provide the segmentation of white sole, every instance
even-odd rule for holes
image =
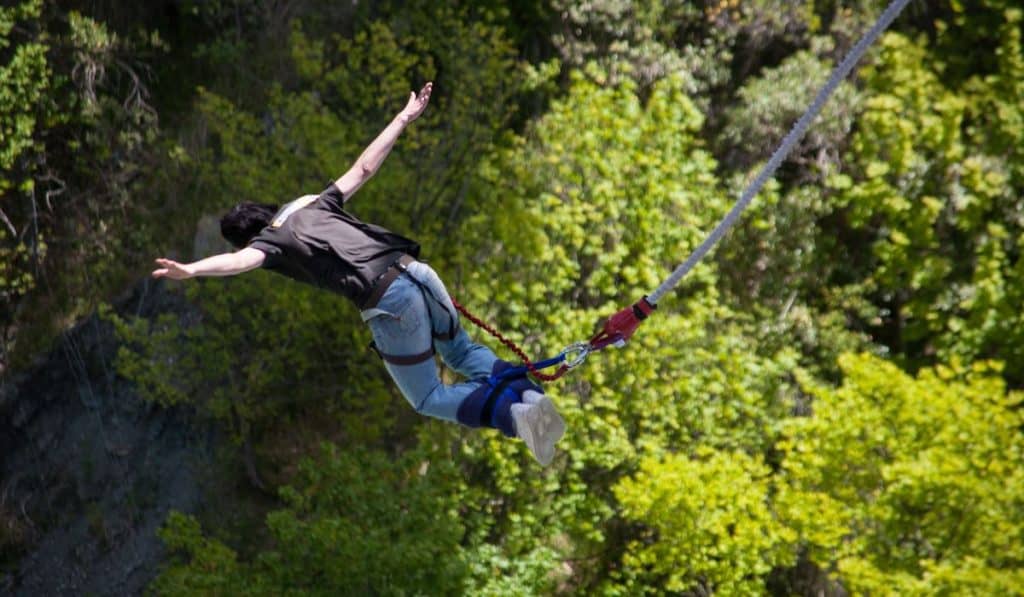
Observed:
[[[512,415],[516,425],[517,433],[527,446],[537,461],[543,466],[547,466],[553,459],[555,452],[554,445],[565,433],[565,423],[548,397],[544,396],[534,404],[517,404],[512,406]]]

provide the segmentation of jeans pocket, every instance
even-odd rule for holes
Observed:
[[[417,300],[414,299],[407,302],[400,311],[396,317],[398,325],[398,329],[403,336],[411,336],[418,332],[424,321],[426,315],[423,309],[417,304]]]
[[[418,305],[417,297],[411,296],[409,298],[393,305],[388,305],[388,309],[381,309],[380,313],[367,321],[375,339],[382,349],[397,350],[401,351],[407,343],[416,342],[416,336],[424,324],[425,310]]]
[[[427,306],[428,316],[433,319],[434,330],[440,332],[448,332],[450,327],[458,327],[459,315],[443,282],[435,271],[428,264],[416,262],[409,266],[409,275],[421,284],[430,296],[425,298]]]

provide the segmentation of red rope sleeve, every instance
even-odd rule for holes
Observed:
[[[564,363],[552,374],[546,374],[539,371],[521,348],[515,344],[512,340],[508,339],[495,329],[472,314],[463,306],[452,297],[452,302],[456,309],[474,324],[484,330],[497,339],[505,346],[515,353],[524,364],[533,376],[542,381],[552,381],[560,378],[568,371],[568,367]]]

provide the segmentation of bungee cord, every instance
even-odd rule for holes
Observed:
[[[456,308],[473,322],[508,346],[524,362],[524,366],[507,370],[502,376],[533,374],[538,380],[549,381],[557,379],[573,368],[583,363],[589,354],[611,345],[623,347],[642,322],[650,316],[663,296],[676,287],[679,283],[721,239],[736,222],[802,137],[843,80],[849,75],[868,49],[906,7],[910,0],[892,0],[871,28],[865,33],[831,74],[810,105],[797,121],[752,182],[745,189],[738,200],[698,247],[652,292],[633,304],[610,316],[602,325],[600,331],[589,340],[571,344],[555,357],[534,363],[526,356],[524,351],[496,330],[468,312],[462,305],[455,303]],[[553,374],[541,374],[538,370],[556,365],[561,365]]]

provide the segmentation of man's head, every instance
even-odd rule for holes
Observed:
[[[274,205],[249,202],[243,202],[234,207],[220,219],[222,236],[235,247],[240,249],[246,246],[262,229],[270,224],[279,207]]]

